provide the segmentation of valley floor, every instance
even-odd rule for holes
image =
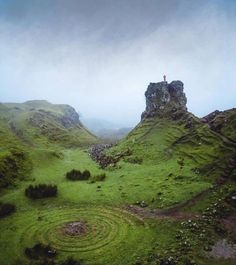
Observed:
[[[235,183],[227,182],[216,187],[212,181],[194,175],[191,170],[191,165],[186,165],[184,172],[176,172],[176,165],[173,160],[165,161],[159,161],[157,165],[144,164],[140,165],[123,162],[118,163],[117,167],[104,170],[100,169],[96,163],[91,160],[87,151],[79,149],[63,149],[54,147],[50,149],[39,149],[30,151],[34,164],[33,171],[29,179],[18,183],[14,186],[1,192],[1,201],[15,204],[17,208],[16,212],[9,216],[0,219],[0,265],[26,264],[30,262],[24,254],[25,247],[31,247],[38,243],[50,244],[57,252],[56,261],[61,262],[69,256],[83,260],[85,264],[98,265],[110,264],[114,265],[143,264],[160,264],[161,260],[169,259],[170,263],[161,264],[175,264],[173,260],[179,260],[178,264],[219,265],[235,265],[236,252],[230,245],[236,239],[230,219],[232,215],[219,216],[222,212],[222,204],[225,198],[235,187]],[[56,184],[58,188],[58,196],[54,198],[31,200],[24,195],[24,190],[30,184],[37,184],[39,183]],[[105,172],[107,178],[103,181],[70,181],[65,178],[65,174],[74,168],[82,170],[89,169],[93,175]],[[85,234],[78,236],[68,236],[62,231],[66,223],[80,221],[86,223],[87,229]],[[220,242],[225,238],[231,243],[224,244],[222,257],[216,258],[218,253],[214,246],[215,242]],[[143,208],[137,205],[137,201],[146,203],[148,207]],[[184,179],[175,177],[180,173],[185,175]]]

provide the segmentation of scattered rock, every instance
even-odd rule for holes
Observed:
[[[145,201],[141,201],[140,206],[141,207],[143,208],[148,206],[148,205]]]
[[[63,229],[64,233],[71,236],[79,236],[85,234],[87,232],[88,228],[86,223],[81,221],[77,221],[75,222],[71,222],[66,224]]]
[[[132,153],[130,149],[129,148],[126,150],[113,156],[106,155],[105,152],[108,149],[114,146],[114,144],[101,144],[97,145],[93,145],[89,150],[89,154],[91,158],[99,164],[101,168],[105,168],[109,166],[116,166],[117,162],[122,158],[126,156],[130,156]]]

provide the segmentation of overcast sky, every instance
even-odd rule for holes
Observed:
[[[223,110],[236,106],[236,0],[95,0],[0,0],[0,102],[21,102],[34,99],[46,99],[53,103],[66,103],[72,105],[85,118],[95,117],[117,122],[127,126],[134,125],[140,120],[140,116],[145,107],[144,93],[149,83],[161,81],[164,72],[169,82],[173,80],[182,80],[185,86],[185,90],[188,100],[188,110],[199,116],[203,116],[216,109]]]

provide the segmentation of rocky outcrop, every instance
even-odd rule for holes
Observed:
[[[229,139],[227,140],[236,143],[236,108],[233,108],[228,110],[222,111],[217,110],[209,114],[201,119],[201,122],[208,124],[209,128],[215,132],[220,134],[225,137]]]
[[[218,110],[214,110],[216,111],[212,112],[201,119],[202,122],[205,123],[209,123],[213,121],[216,117],[218,115],[222,112]]]
[[[108,155],[106,154],[106,150],[114,146],[114,144],[96,144],[98,145],[93,145],[89,150],[89,154],[91,158],[99,164],[102,169],[103,167],[103,169],[109,166],[113,166],[112,167],[116,166],[117,162],[121,159],[132,154],[131,150],[128,147],[128,149],[121,152],[119,152],[115,155]]]
[[[51,124],[54,128],[56,124],[63,129],[64,127],[65,129],[72,128],[83,128],[83,126],[81,122],[78,114],[75,110],[75,109],[68,105],[61,105],[61,111],[57,113],[55,112],[42,109],[37,109],[31,110],[31,114],[29,119],[29,123],[35,127],[44,128],[45,126],[47,127]]]
[[[82,123],[80,121],[79,115],[74,108],[68,105],[65,105],[64,108],[64,112],[62,116],[61,118],[60,116],[60,121],[65,128],[69,128],[75,126],[79,127],[83,127]]]
[[[145,93],[146,101],[146,109],[141,115],[142,120],[148,117],[152,117],[161,114],[161,115],[165,114],[172,115],[172,118],[178,119],[178,115],[181,115],[187,111],[186,102],[187,104],[187,99],[183,90],[184,84],[180,81],[173,81],[169,84],[165,82],[150,83]]]

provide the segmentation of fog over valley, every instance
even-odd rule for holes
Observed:
[[[163,74],[167,74],[167,81],[182,80],[185,85],[185,91],[188,99],[187,108],[196,115],[203,116],[216,109],[222,110],[232,108],[236,100],[235,78],[236,38],[236,21],[235,17],[236,7],[235,1],[211,0],[194,2],[182,0],[154,1],[129,0],[113,1],[102,0],[98,1],[77,1],[73,0],[65,1],[39,1],[35,0],[11,1],[0,0],[0,102],[22,102],[35,99],[44,99],[54,103],[64,103],[72,105],[85,119],[103,119],[127,127],[133,126],[140,121],[140,116],[145,107],[145,101],[144,92],[150,82],[158,82],[163,80]]]

